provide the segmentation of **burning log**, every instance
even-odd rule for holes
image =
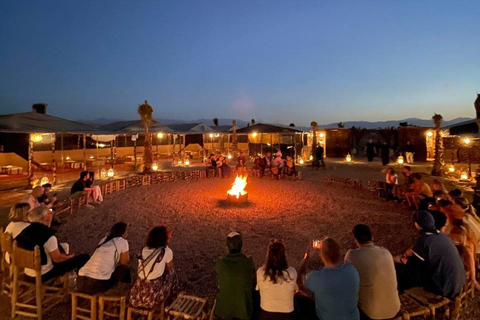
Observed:
[[[247,176],[239,176],[237,175],[231,189],[227,191],[227,202],[233,204],[238,204],[246,202],[248,199],[248,193],[244,190],[247,184]]]

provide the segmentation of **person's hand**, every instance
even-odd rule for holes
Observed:
[[[69,254],[67,254],[65,255],[67,259],[70,259],[74,257],[76,255],[73,253]]]

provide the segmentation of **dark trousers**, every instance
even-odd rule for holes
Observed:
[[[115,269],[111,276],[109,280],[99,280],[84,276],[79,276],[77,279],[77,287],[78,291],[91,295],[104,292],[112,288],[120,282],[125,283],[131,283],[131,279],[130,268],[125,265],[118,265]]]
[[[260,310],[259,320],[295,320],[294,312],[290,313],[269,312],[263,310]]]
[[[42,282],[45,282],[49,280],[63,275],[73,270],[82,268],[86,264],[90,257],[89,255],[85,254],[81,254],[62,262],[58,263],[54,263],[54,267],[48,272],[42,275]]]

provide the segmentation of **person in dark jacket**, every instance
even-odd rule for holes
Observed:
[[[324,148],[322,144],[318,144],[318,145],[315,151],[316,164],[316,168],[317,170],[321,167],[325,169],[326,169],[326,167],[324,159]]]
[[[372,162],[376,153],[376,150],[375,145],[372,139],[370,139],[366,145],[365,147],[365,151],[367,158],[368,161],[371,162]]]
[[[390,148],[386,141],[384,142],[381,147],[381,157],[383,166],[385,166],[389,164],[390,152]]]

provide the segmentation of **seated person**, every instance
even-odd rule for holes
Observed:
[[[292,157],[288,156],[286,157],[285,166],[286,174],[289,176],[294,176],[296,175],[296,171],[295,164]]]
[[[30,209],[30,205],[27,203],[18,203],[11,207],[9,214],[10,223],[6,226],[5,232],[9,233],[12,237],[14,239],[28,226],[31,224],[28,221],[28,213]]]
[[[393,194],[394,187],[399,184],[398,183],[398,176],[395,172],[393,168],[389,168],[385,170],[382,170],[382,173],[385,174],[385,182],[384,187],[386,195],[387,198],[391,198]]]
[[[264,159],[258,154],[255,154],[254,159],[254,169],[258,170],[259,172],[260,177],[264,177],[263,176],[265,169]]]
[[[273,159],[271,154],[270,152],[266,152],[265,156],[263,158],[263,162],[264,166],[263,167],[263,172],[266,169],[270,169],[271,171]],[[264,172],[260,174],[262,175],[261,176],[265,175],[264,174]],[[261,168],[262,170],[262,167]]]
[[[317,314],[318,318],[322,320],[360,320],[359,313],[357,306],[360,280],[359,275],[355,268],[351,264],[343,263],[341,259],[340,248],[336,241],[330,238],[327,238],[320,243],[320,257],[325,266],[320,270],[311,272],[306,277],[306,287],[314,294]]]
[[[214,154],[210,154],[210,155],[207,159],[205,163],[206,168],[206,172],[207,178],[209,175],[209,171],[212,169],[216,170],[217,164],[217,162]]]
[[[272,163],[272,167],[271,169],[273,174],[277,180],[279,180],[286,162],[284,160],[282,157],[282,154],[279,150],[276,154],[276,156],[273,160]]]
[[[401,171],[404,181],[403,185],[398,185],[394,186],[393,191],[393,195],[400,204],[403,200],[405,193],[411,190],[411,187],[413,183],[413,173],[410,166],[404,166]]]
[[[86,198],[87,200],[86,207],[90,208],[94,208],[89,204],[89,198],[93,191],[93,188],[91,188],[87,187],[86,182],[89,178],[89,172],[87,171],[83,171],[80,173],[80,177],[72,186],[71,191],[71,195],[72,195],[79,192],[84,193],[86,193]]]
[[[41,186],[37,186],[33,188],[31,193],[23,198],[20,202],[24,203],[28,203],[30,205],[30,209],[33,209],[40,206],[41,205],[38,199],[45,193],[44,188]]]
[[[89,171],[88,179],[85,182],[85,184],[86,188],[90,188],[92,189],[92,193],[91,194],[93,200],[93,204],[97,204],[103,202],[103,198],[100,186],[96,185],[95,184],[95,178],[94,173],[93,171]]]
[[[253,308],[253,300],[252,296],[254,284],[255,268],[252,258],[242,253],[243,241],[242,236],[237,232],[231,232],[227,237],[226,242],[228,253],[216,262],[215,270],[217,274],[218,288],[218,292],[216,298],[216,304],[214,314],[218,319],[237,319],[246,320],[251,319]]]
[[[415,226],[419,231],[419,236],[412,248],[408,250],[401,256],[395,257],[396,262],[397,280],[400,293],[409,288],[421,286],[427,291],[449,298],[452,298],[460,292],[463,287],[465,280],[465,273],[461,258],[455,246],[448,236],[441,232],[436,230],[434,217],[427,211],[418,211],[414,213]]]
[[[127,225],[123,222],[119,222],[114,224],[109,235],[101,239],[93,254],[85,265],[78,271],[77,288],[80,292],[86,293],[91,295],[107,291],[112,288],[120,282],[127,283],[131,283],[130,270],[128,266],[129,258],[129,245],[126,239],[127,233]]]
[[[386,248],[375,246],[373,242],[373,238],[369,227],[362,224],[358,224],[353,228],[353,233],[358,249],[352,249],[348,251],[345,257],[345,262],[351,263],[355,267],[359,274],[360,278],[360,285],[358,305],[360,310],[368,317],[372,319],[387,319],[394,318],[400,310],[400,301],[397,289],[397,284],[395,268],[393,258],[390,252]]]
[[[294,312],[294,293],[298,290],[297,281],[297,272],[293,267],[289,267],[287,262],[284,243],[280,240],[272,240],[267,249],[267,254],[266,263],[256,271],[256,288],[260,294],[260,302],[261,310],[259,320],[279,319],[294,319],[293,310]]]
[[[237,159],[237,164],[236,166],[237,174],[242,175],[246,174],[247,172],[246,165],[247,161],[247,157],[244,156],[243,152],[239,152],[239,155]]]
[[[46,206],[41,206],[31,210],[28,214],[28,219],[31,224],[27,227],[15,238],[19,247],[28,250],[34,250],[35,246],[39,246],[41,258],[41,266],[42,282],[61,276],[73,270],[83,267],[90,257],[85,254],[76,255],[74,254],[62,253],[59,249],[57,237],[51,231],[50,226],[53,214]],[[26,276],[35,277],[35,270],[25,268],[25,272]]]
[[[420,201],[433,196],[433,192],[428,184],[421,180],[422,178],[420,173],[413,174],[413,179],[412,190],[405,193],[405,196],[410,207],[414,207],[418,209],[420,205]]]
[[[448,200],[452,202],[453,203],[455,198],[459,197],[463,197],[463,191],[457,188],[458,189],[453,189],[448,192]]]
[[[227,163],[227,159],[221,155],[217,158],[217,167],[221,172],[222,177],[227,176],[228,178],[231,174],[231,168]]]

